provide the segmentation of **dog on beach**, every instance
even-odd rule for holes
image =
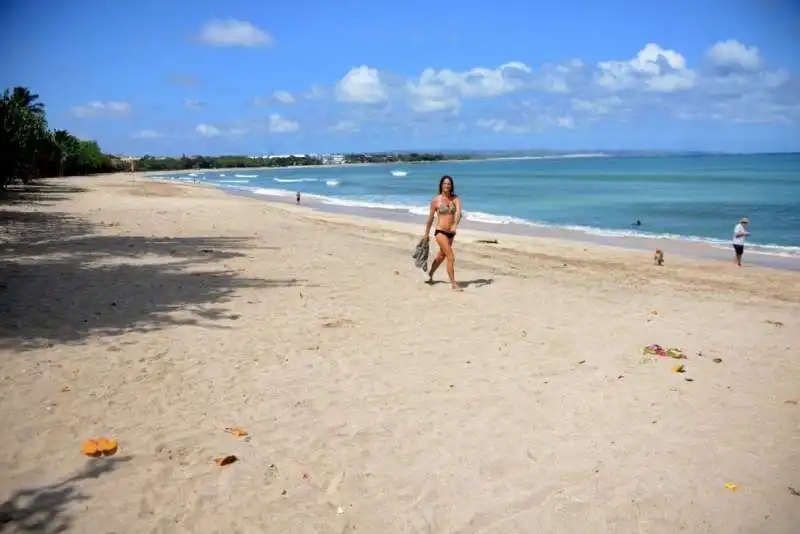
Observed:
[[[654,256],[654,261],[655,265],[662,266],[664,265],[664,254],[662,250],[658,249],[656,249]]]

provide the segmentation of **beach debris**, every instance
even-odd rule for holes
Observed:
[[[677,373],[683,373],[687,370],[685,370],[685,366],[682,364],[677,365],[672,367],[672,372]]]
[[[498,240],[494,239],[480,239],[476,241],[477,243],[488,244],[498,244]]]
[[[690,382],[694,382],[694,379],[689,377],[687,377],[686,376],[685,381]]]
[[[61,390],[62,394],[64,392],[69,392],[71,391],[71,387],[67,385],[67,386],[62,387]]]
[[[799,401],[790,399],[791,400],[787,400],[783,401],[783,404],[792,405],[798,405],[798,402]]]
[[[248,436],[248,432],[245,430],[240,428],[234,427],[228,427],[230,428],[225,428],[225,432],[229,433],[236,437],[243,437]]]
[[[578,364],[585,364],[586,362],[586,360],[581,360],[576,363]]]
[[[779,328],[783,326],[785,324],[780,321],[769,320],[765,320],[766,324],[770,324],[778,328]]]
[[[798,491],[794,488],[790,486],[788,488],[789,493],[794,496],[799,496],[800,498],[800,492]]]
[[[93,439],[91,439],[83,442],[80,449],[81,453],[86,456],[95,457],[99,456],[102,454],[99,449],[97,442]]]
[[[118,450],[118,442],[114,439],[101,438],[97,440],[98,446],[104,456],[109,456],[115,454]]]
[[[217,466],[226,466],[238,461],[238,457],[234,455],[225,455],[223,456],[219,456],[213,459]]]
[[[343,515],[344,513],[344,512],[341,506],[337,506],[337,507],[336,511],[337,515]]]
[[[350,327],[355,326],[355,322],[351,320],[347,319],[338,319],[336,320],[330,321],[323,323],[323,327],[328,328],[335,328]]]
[[[656,316],[660,314],[659,313],[657,310],[651,310],[647,313],[652,316]]]
[[[212,249],[200,249],[200,252],[206,254],[213,254],[215,251]]]
[[[644,360],[651,360],[655,357],[660,357],[664,358],[668,357],[674,359],[687,359],[687,357],[682,349],[678,348],[668,348],[666,349],[657,344],[652,344],[641,348],[641,355],[645,356]]]
[[[680,348],[670,348],[665,351],[666,355],[667,356],[674,359],[688,359]]]
[[[712,359],[713,362],[719,364],[720,362],[721,364],[723,360],[721,358],[717,357]]]
[[[733,492],[736,492],[739,488],[739,486],[737,484],[729,483],[724,484],[725,488]]]
[[[92,457],[107,456],[115,454],[118,450],[118,443],[116,439],[100,438],[91,439],[85,440],[81,446],[81,453],[86,456]]]
[[[656,344],[652,344],[647,346],[646,346],[641,349],[641,354],[645,356],[665,356],[665,351],[660,345]]]

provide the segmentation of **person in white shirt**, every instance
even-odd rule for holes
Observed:
[[[732,242],[736,257],[735,262],[737,266],[742,267],[741,261],[744,250],[745,238],[752,234],[747,229],[749,222],[748,218],[744,216],[736,225],[733,232],[733,238]]]

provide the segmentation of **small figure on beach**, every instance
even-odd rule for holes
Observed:
[[[654,261],[655,265],[659,266],[663,266],[664,264],[664,254],[662,250],[658,249],[656,249],[654,256]]]
[[[461,200],[455,193],[454,181],[451,176],[445,175],[440,179],[438,195],[432,199],[423,239],[427,242],[435,218],[437,218],[436,228],[434,232],[434,237],[440,249],[430,268],[428,283],[433,283],[433,275],[443,261],[447,260],[447,270],[452,290],[461,291],[455,279],[454,268],[455,261],[453,247],[458,225],[462,216]]]
[[[749,224],[749,220],[747,217],[743,217],[736,225],[734,229],[732,242],[735,253],[735,264],[739,267],[743,267],[741,262],[744,250],[745,239],[752,234],[747,229]]]
[[[300,200],[301,196],[300,192],[297,192],[296,195],[296,204],[298,205],[300,204]]]

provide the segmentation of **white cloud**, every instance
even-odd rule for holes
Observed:
[[[292,104],[295,100],[294,96],[290,92],[282,90],[277,90],[273,92],[273,97],[280,102],[286,104]]]
[[[521,133],[531,132],[531,127],[516,125],[509,124],[507,120],[503,119],[481,119],[477,121],[477,125],[482,128],[496,132]]]
[[[326,93],[326,89],[320,85],[315,84],[311,86],[309,91],[303,94],[303,97],[309,100],[319,100],[325,97]]]
[[[389,98],[388,89],[381,79],[380,74],[377,69],[367,67],[365,64],[361,66],[351,69],[337,85],[337,99],[344,101],[366,103],[376,103],[385,101]]]
[[[143,130],[133,133],[132,135],[133,138],[142,139],[154,139],[163,137],[163,134],[160,133],[153,130]]]
[[[633,59],[626,61],[605,61],[598,64],[597,84],[609,90],[629,90],[640,89],[657,92],[670,92],[690,89],[695,85],[696,73],[687,67],[685,58],[676,51],[662,48],[656,43],[648,43]]]
[[[525,77],[532,72],[531,68],[521,62],[513,61],[494,69],[477,67],[467,71],[458,72],[448,69],[437,70],[430,68],[424,70],[417,81],[407,83],[405,88],[409,98],[409,106],[415,111],[423,113],[425,112],[451,110],[456,111],[460,108],[462,98],[487,98],[517,91],[525,87]]]
[[[623,100],[615,95],[593,99],[587,99],[573,98],[570,102],[573,110],[586,113],[593,115],[607,115],[619,109],[623,104]]]
[[[292,133],[298,131],[300,127],[299,122],[283,118],[278,114],[272,114],[269,118],[269,131],[273,133]]]
[[[574,86],[580,84],[584,68],[584,63],[578,59],[571,60],[557,64],[546,64],[542,66],[536,74],[531,82],[531,87],[537,90],[552,93],[560,94],[573,92]]]
[[[200,41],[210,46],[223,47],[249,47],[268,46],[274,44],[274,37],[268,32],[253,26],[250,22],[231,19],[225,20],[213,20],[206,24],[201,31],[200,36]]]
[[[204,137],[216,137],[222,134],[222,131],[218,128],[214,126],[206,124],[198,124],[195,129],[198,134]]]
[[[747,70],[757,70],[761,64],[761,60],[758,48],[754,47],[748,47],[735,40],[732,39],[715,43],[707,52],[707,56],[715,65],[726,68],[735,68]]]
[[[192,108],[197,108],[201,107],[205,105],[205,102],[198,100],[194,99],[190,99],[186,98],[188,99],[184,99],[183,104],[185,108],[194,109]]]
[[[201,136],[206,138],[229,137],[242,135],[246,133],[245,129],[236,127],[224,128],[208,124],[201,123],[195,127],[195,132]]]
[[[82,106],[76,106],[72,108],[72,115],[77,118],[104,117],[120,117],[129,115],[133,109],[129,103],[120,101],[92,101],[87,104]]]
[[[570,116],[558,116],[555,120],[558,127],[566,129],[572,129],[575,127],[575,123],[574,119]]]
[[[358,131],[358,127],[356,123],[352,121],[340,120],[337,124],[330,128],[331,131],[336,132],[354,132]]]

